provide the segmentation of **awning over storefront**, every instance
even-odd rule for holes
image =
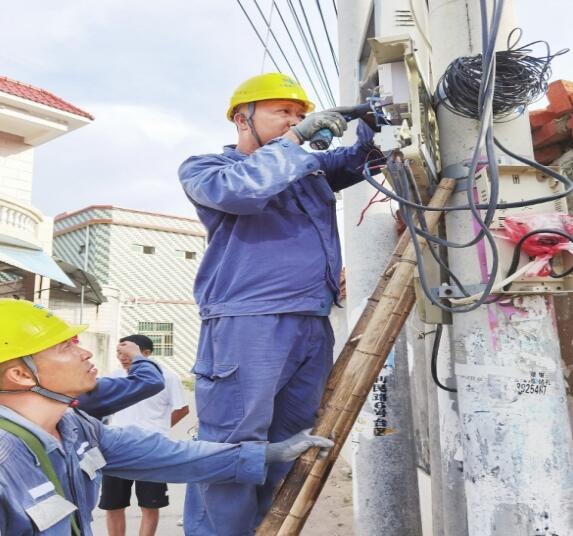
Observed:
[[[13,267],[45,277],[73,287],[74,283],[70,279],[51,257],[41,250],[33,247],[23,247],[19,245],[9,244],[0,240],[0,270],[7,267]]]
[[[80,296],[82,286],[84,289],[84,299],[99,306],[108,299],[103,295],[101,287],[95,276],[74,265],[55,257],[56,263],[70,278],[75,286],[72,288],[65,286],[65,288],[58,284],[53,284],[52,289],[59,289]]]

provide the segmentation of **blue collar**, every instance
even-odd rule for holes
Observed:
[[[62,450],[62,444],[53,436],[36,424],[30,421],[18,413],[5,406],[0,405],[0,416],[17,424],[23,427],[35,435],[42,443],[47,453],[57,449]],[[57,426],[61,436],[66,443],[71,440],[76,440],[78,426],[70,419],[65,416],[74,410],[68,409],[60,421]]]
[[[236,149],[236,144],[231,144],[233,145],[227,145],[223,147],[223,153],[226,157],[227,156],[236,160],[244,160],[249,155],[246,155],[240,151]]]

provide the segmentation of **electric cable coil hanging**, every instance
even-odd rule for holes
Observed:
[[[520,47],[516,47],[522,35],[522,28],[514,28],[508,37],[507,50],[495,52],[496,69],[493,102],[493,114],[496,120],[516,117],[524,112],[526,107],[537,101],[546,93],[548,82],[551,76],[551,63],[553,59],[568,52],[569,49],[564,49],[552,54],[548,43],[544,41],[535,41]],[[436,97],[436,105],[442,105],[455,114],[472,119],[480,120],[480,98],[481,78],[484,67],[483,54],[458,58],[449,65],[437,84]],[[543,44],[546,49],[546,55],[532,56],[532,47],[538,44]],[[515,43],[511,44],[514,33],[518,33]]]

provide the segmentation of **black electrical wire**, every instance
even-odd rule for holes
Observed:
[[[337,75],[339,75],[339,67],[338,62],[334,48],[332,44],[329,32],[327,27],[322,9],[319,0],[315,0],[319,13],[324,29],[327,39],[333,60]]]
[[[277,12],[285,30],[296,53],[300,63],[301,64],[318,100],[322,108],[326,108],[320,94],[315,85],[313,76],[311,77],[306,66],[306,62],[303,59],[299,51],[296,43],[293,38],[289,28],[285,21],[283,16],[276,1],[272,0],[274,7]]]
[[[537,91],[545,89],[551,61],[555,55],[551,55],[549,51],[543,61],[534,62],[527,58],[523,63],[531,69],[526,73],[531,79],[528,88],[518,86],[527,78],[524,73],[515,85],[516,66],[506,70],[506,63],[523,59],[535,42],[520,48],[511,43],[514,31],[508,39],[508,51],[512,53],[501,57],[494,51],[505,0],[494,0],[491,19],[488,15],[486,0],[480,0],[482,23],[482,53],[479,57],[479,70],[476,63],[463,65],[473,68],[470,89],[464,87],[465,79],[453,80],[452,85],[461,105],[457,113],[479,120],[479,131],[463,189],[467,197],[467,204],[432,209],[423,205],[408,161],[400,163],[396,157],[387,159],[386,167],[392,178],[395,191],[389,190],[373,179],[370,168],[372,161],[366,163],[363,174],[368,183],[392,199],[398,201],[404,222],[412,238],[412,242],[416,255],[421,286],[430,301],[442,310],[449,312],[469,312],[483,305],[498,301],[502,296],[494,297],[490,295],[496,279],[499,262],[499,253],[490,227],[497,209],[524,207],[556,200],[567,196],[573,192],[573,182],[566,177],[542,165],[514,153],[506,148],[494,137],[493,128],[494,120],[504,113],[497,99],[500,86],[509,93],[502,95],[505,104],[518,113],[537,96]],[[466,298],[471,295],[449,267],[435,246],[450,248],[466,248],[477,245],[484,240],[489,245],[490,253],[489,272],[485,278],[482,290],[476,300],[470,304],[450,306],[432,293],[424,264],[419,236],[425,239],[435,260],[445,271],[446,276]],[[564,186],[564,192],[519,202],[499,202],[499,180],[496,147],[513,158],[537,169],[561,182]],[[425,210],[444,211],[470,210],[476,230],[472,239],[464,243],[456,243],[431,234],[425,220]],[[477,203],[474,197],[475,177],[484,146],[489,166],[490,195],[487,203]],[[573,273],[572,268],[561,274],[551,273],[555,278]],[[514,101],[508,103],[507,95],[513,90]],[[504,77],[504,73],[511,73],[509,83]],[[472,114],[463,110],[463,106],[471,110]]]
[[[264,48],[267,52],[273,63],[278,72],[282,72],[272,54],[268,48],[264,40],[259,33],[256,27],[244,7],[241,3],[240,0],[236,0],[244,14]]]
[[[466,297],[471,295],[463,286],[457,277],[450,269],[445,260],[441,258],[438,252],[434,249],[433,244],[430,243],[428,247],[430,253],[434,259],[445,271],[451,279]],[[407,180],[405,183],[410,191],[411,191],[416,202],[421,204],[421,196],[413,174],[409,168],[410,167],[405,166]],[[424,211],[420,209],[416,209],[416,214],[421,228],[415,227],[417,233],[420,228],[426,233],[430,234],[425,218]],[[398,179],[398,185],[400,182]],[[433,239],[435,237],[431,235]]]
[[[551,63],[554,58],[566,53],[569,49],[564,49],[552,54],[548,43],[544,41],[536,41],[516,48],[522,32],[521,28],[515,28],[508,36],[507,50],[495,52],[496,69],[493,105],[493,113],[496,120],[522,115],[527,106],[537,101],[546,93],[548,82],[551,76]],[[482,71],[484,64],[483,54],[458,58],[449,65],[437,84],[437,102],[455,114],[474,119],[480,120],[480,92]],[[540,43],[546,47],[546,55],[532,56],[532,47]],[[512,45],[511,41],[515,33],[520,34]]]
[[[516,272],[519,262],[521,253],[521,249],[525,241],[530,237],[539,234],[552,234],[560,236],[567,239],[573,243],[573,235],[559,229],[543,228],[533,230],[523,235],[516,244],[514,248],[512,259],[507,275],[508,277],[512,275]],[[573,273],[573,267],[560,274],[554,273],[552,265],[550,276],[554,278],[562,278]],[[504,290],[509,290],[511,283],[504,287]]]
[[[437,324],[433,343],[431,359],[431,373],[433,380],[438,387],[443,390],[453,393],[457,393],[457,389],[448,387],[446,385],[442,384],[438,376],[437,368],[437,364],[439,349],[443,328],[442,324]]]
[[[494,243],[492,251],[492,270],[479,299],[471,304],[462,306],[448,306],[432,295],[430,285],[425,270],[422,248],[417,237],[417,230],[408,208],[402,212],[403,220],[410,233],[412,242],[416,256],[420,283],[424,292],[432,304],[445,311],[453,313],[458,312],[469,312],[478,308],[482,305],[488,302],[489,294],[495,283],[495,276],[497,272],[498,256],[496,255],[497,251]],[[490,242],[495,240],[487,228],[486,237]],[[467,297],[469,295],[468,291],[461,286],[460,289]],[[437,237],[433,237],[436,242],[438,241]]]
[[[332,0],[334,11],[337,18],[338,16],[338,12],[336,4],[336,0]]]
[[[291,13],[291,15],[296,26],[316,74],[321,85],[332,106],[336,106],[335,100],[330,89],[326,75],[320,68],[307,38],[306,34],[292,0],[287,0],[287,4]]]
[[[492,108],[494,88],[493,83],[495,79],[495,57],[493,53],[493,46],[499,27],[503,5],[503,0],[499,0],[495,5],[491,26],[492,37],[490,41],[484,40],[484,69],[481,76],[481,84],[479,90],[479,104],[481,109],[480,126],[478,138],[471,163],[466,188],[468,207],[480,229],[474,238],[465,244],[458,244],[429,235],[428,241],[451,247],[466,247],[477,244],[484,237],[489,243],[492,250],[492,260],[490,273],[481,295],[477,301],[468,306],[451,307],[442,303],[432,295],[424,269],[420,245],[416,234],[425,232],[415,227],[408,204],[401,204],[405,224],[410,232],[417,259],[421,285],[431,302],[443,310],[450,312],[467,312],[476,309],[490,299],[489,294],[494,285],[499,260],[494,237],[488,228],[494,216],[499,191],[498,186],[497,168],[493,169],[490,202],[487,206],[485,220],[481,215],[473,197],[475,174],[479,160],[481,145],[485,143],[489,161],[495,163],[493,135],[493,119]],[[486,14],[482,14],[482,27],[487,24]],[[468,296],[468,292],[462,286],[457,284],[464,295]],[[418,219],[423,221],[423,212],[418,211]],[[391,171],[393,165],[390,161],[387,168]],[[485,2],[482,1],[482,9],[485,13]],[[419,208],[426,208],[417,203]],[[395,183],[401,182],[395,179]],[[402,168],[399,173],[403,172]]]
[[[277,46],[288,66],[292,74],[297,81],[299,81],[299,77],[297,76],[295,71],[288,59],[285,53],[274,32],[271,27],[271,23],[269,19],[267,22],[267,19],[259,5],[258,0],[253,0],[254,3],[270,34],[275,42]]]
[[[325,81],[328,81],[328,77],[319,51],[307,16],[306,11],[303,5],[302,0],[298,0],[299,5],[309,34],[321,69],[324,76]],[[334,104],[335,102],[334,97],[328,86],[329,93]]]

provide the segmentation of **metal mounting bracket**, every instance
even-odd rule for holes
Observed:
[[[430,289],[433,297],[436,299],[451,298],[457,299],[466,297],[457,286],[446,285],[442,285],[442,286],[435,288]],[[478,294],[484,290],[486,285],[484,284],[475,284],[473,285],[465,285],[465,289],[469,292],[470,295]]]

